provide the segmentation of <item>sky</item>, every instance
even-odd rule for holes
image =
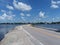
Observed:
[[[60,21],[60,0],[0,0],[0,23],[5,23],[10,22],[8,23],[21,22],[26,22],[24,23],[30,22],[32,23],[35,22],[33,23],[38,22],[56,22]]]

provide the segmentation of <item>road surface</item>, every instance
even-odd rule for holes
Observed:
[[[14,28],[15,29],[6,34],[4,38],[0,43],[0,45],[34,45],[34,44],[29,38],[31,37],[27,36],[27,35],[23,30],[22,26],[18,26]]]
[[[60,33],[48,30],[40,28],[38,28],[30,26],[23,26],[23,28],[35,38],[40,42],[43,43],[40,45],[60,45]],[[37,43],[36,45],[38,45]]]

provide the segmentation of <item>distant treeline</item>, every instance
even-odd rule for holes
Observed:
[[[39,22],[33,23],[27,22],[29,23],[0,23],[1,24],[60,24],[60,22]]]
[[[50,24],[60,24],[60,22],[53,22]]]
[[[60,22],[41,22],[39,23],[31,23],[34,24],[60,24]]]
[[[12,25],[17,24],[27,24],[25,23],[0,23],[0,25],[3,24],[14,24]]]

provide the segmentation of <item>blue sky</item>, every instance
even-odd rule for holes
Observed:
[[[5,0],[7,1],[3,0],[0,0],[0,23],[12,22],[10,23],[15,22],[50,22],[54,21],[55,22],[60,21],[60,0]]]

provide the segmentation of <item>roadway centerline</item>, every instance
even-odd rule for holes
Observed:
[[[35,43],[38,43],[40,45],[45,45],[33,36],[27,31],[23,28],[23,27],[22,25],[23,30],[29,37],[35,41],[37,42]]]

